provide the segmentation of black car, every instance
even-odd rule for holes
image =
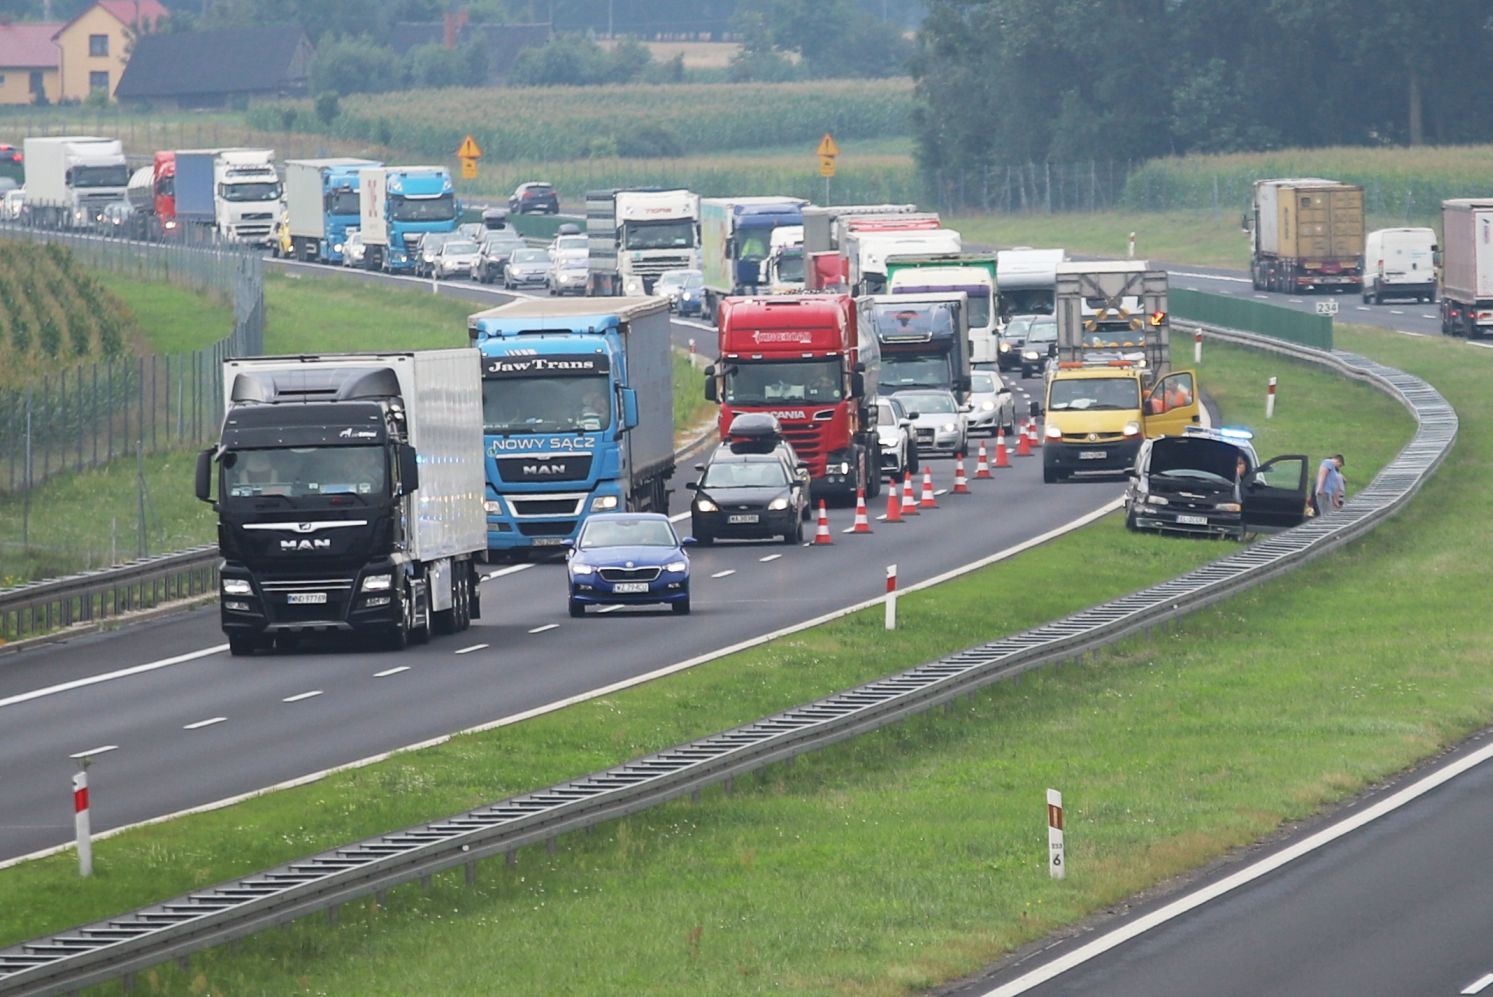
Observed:
[[[719,538],[765,539],[780,536],[784,544],[800,544],[803,539],[803,523],[807,509],[809,483],[806,473],[790,466],[776,450],[770,453],[740,452],[729,444],[720,446],[705,465],[700,465],[701,479],[687,486],[696,493],[691,506],[691,531],[700,544],[708,544]]]
[[[1002,371],[1019,369],[1021,365],[1021,353],[1024,346],[1027,332],[1031,324],[1038,316],[1023,314],[1009,316],[999,338],[997,361],[998,369]]]
[[[1057,334],[1056,321],[1053,316],[1036,316],[1028,328],[1021,352],[1020,364],[1023,378],[1030,378],[1044,372],[1050,359],[1057,355]]]
[[[559,210],[558,196],[552,185],[546,182],[528,182],[519,185],[509,199],[509,210],[519,214],[536,213],[558,214]]]
[[[426,277],[432,276],[442,246],[457,235],[453,232],[427,232],[420,236],[415,256],[415,272],[417,276]]]
[[[507,265],[514,251],[526,248],[524,240],[511,227],[486,231],[481,242],[478,262],[473,271],[473,278],[485,284],[489,284],[501,279],[504,275]]]
[[[1280,530],[1297,525],[1305,519],[1309,469],[1306,455],[1281,455],[1261,464],[1252,448],[1248,431],[1191,427],[1181,436],[1165,436],[1144,442],[1128,475],[1131,480],[1125,497],[1126,525],[1130,530],[1150,530],[1242,539],[1247,533]]]

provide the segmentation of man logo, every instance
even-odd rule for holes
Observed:
[[[331,546],[331,540],[326,538],[318,539],[280,540],[280,551],[306,551],[329,550]]]
[[[522,473],[526,476],[554,476],[563,475],[566,470],[563,465],[540,464],[527,464],[522,466]]]

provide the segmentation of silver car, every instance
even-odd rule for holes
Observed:
[[[574,293],[583,295],[587,289],[589,274],[589,261],[587,257],[566,256],[556,259],[551,264],[546,283],[551,293],[557,295]]]
[[[971,388],[969,398],[971,409],[968,419],[969,433],[994,436],[999,428],[1009,436],[1014,433],[1014,397],[1010,389],[995,371],[983,370],[974,370],[971,376]]]
[[[454,238],[444,242],[435,258],[432,269],[432,276],[438,280],[460,275],[470,276],[479,256],[479,249],[476,243],[467,239]]]
[[[920,389],[915,391],[898,392],[895,397],[907,410],[912,420],[918,452],[923,456],[941,455],[950,456],[966,452],[968,440],[967,405],[961,406],[952,393],[945,389]]]
[[[361,231],[355,227],[350,227],[346,231],[341,248],[343,266],[363,268],[366,253],[366,248]]]
[[[918,469],[918,449],[914,438],[913,421],[897,395],[877,399],[877,432],[881,458],[880,465],[883,472],[893,481],[900,479],[904,473],[916,473]]]
[[[551,259],[550,254],[545,249],[515,249],[503,272],[503,286],[510,290],[521,287],[541,287],[545,286]]]

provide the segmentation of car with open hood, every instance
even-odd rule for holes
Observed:
[[[600,513],[588,517],[573,547],[567,552],[568,606],[571,617],[583,616],[588,605],[641,605],[668,604],[677,615],[690,613],[690,561],[684,549],[695,541],[692,537],[679,538],[667,516],[657,513]]]
[[[1300,524],[1305,518],[1310,467],[1306,455],[1290,454],[1260,461],[1250,441],[1253,436],[1247,430],[1189,427],[1181,436],[1162,436],[1145,441],[1137,454],[1124,501],[1127,528],[1241,539],[1248,533],[1273,532]]]

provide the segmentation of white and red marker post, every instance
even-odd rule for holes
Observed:
[[[1048,839],[1049,853],[1049,872],[1051,878],[1061,880],[1065,878],[1066,865],[1064,851],[1064,824],[1061,792],[1048,788],[1047,794]]]
[[[86,878],[92,874],[91,831],[89,809],[89,798],[86,768],[86,761],[82,761],[78,772],[72,776],[75,814],[75,828],[79,861],[80,876]]]
[[[897,593],[896,589],[897,573],[897,565],[893,564],[886,566],[885,629],[889,631],[896,629],[896,605]]]
[[[1203,340],[1203,334],[1201,329],[1195,331],[1194,336],[1194,364],[1202,364]]]
[[[1268,378],[1267,387],[1267,393],[1265,415],[1267,419],[1272,418],[1275,406],[1277,387],[1277,379],[1274,375]]]

